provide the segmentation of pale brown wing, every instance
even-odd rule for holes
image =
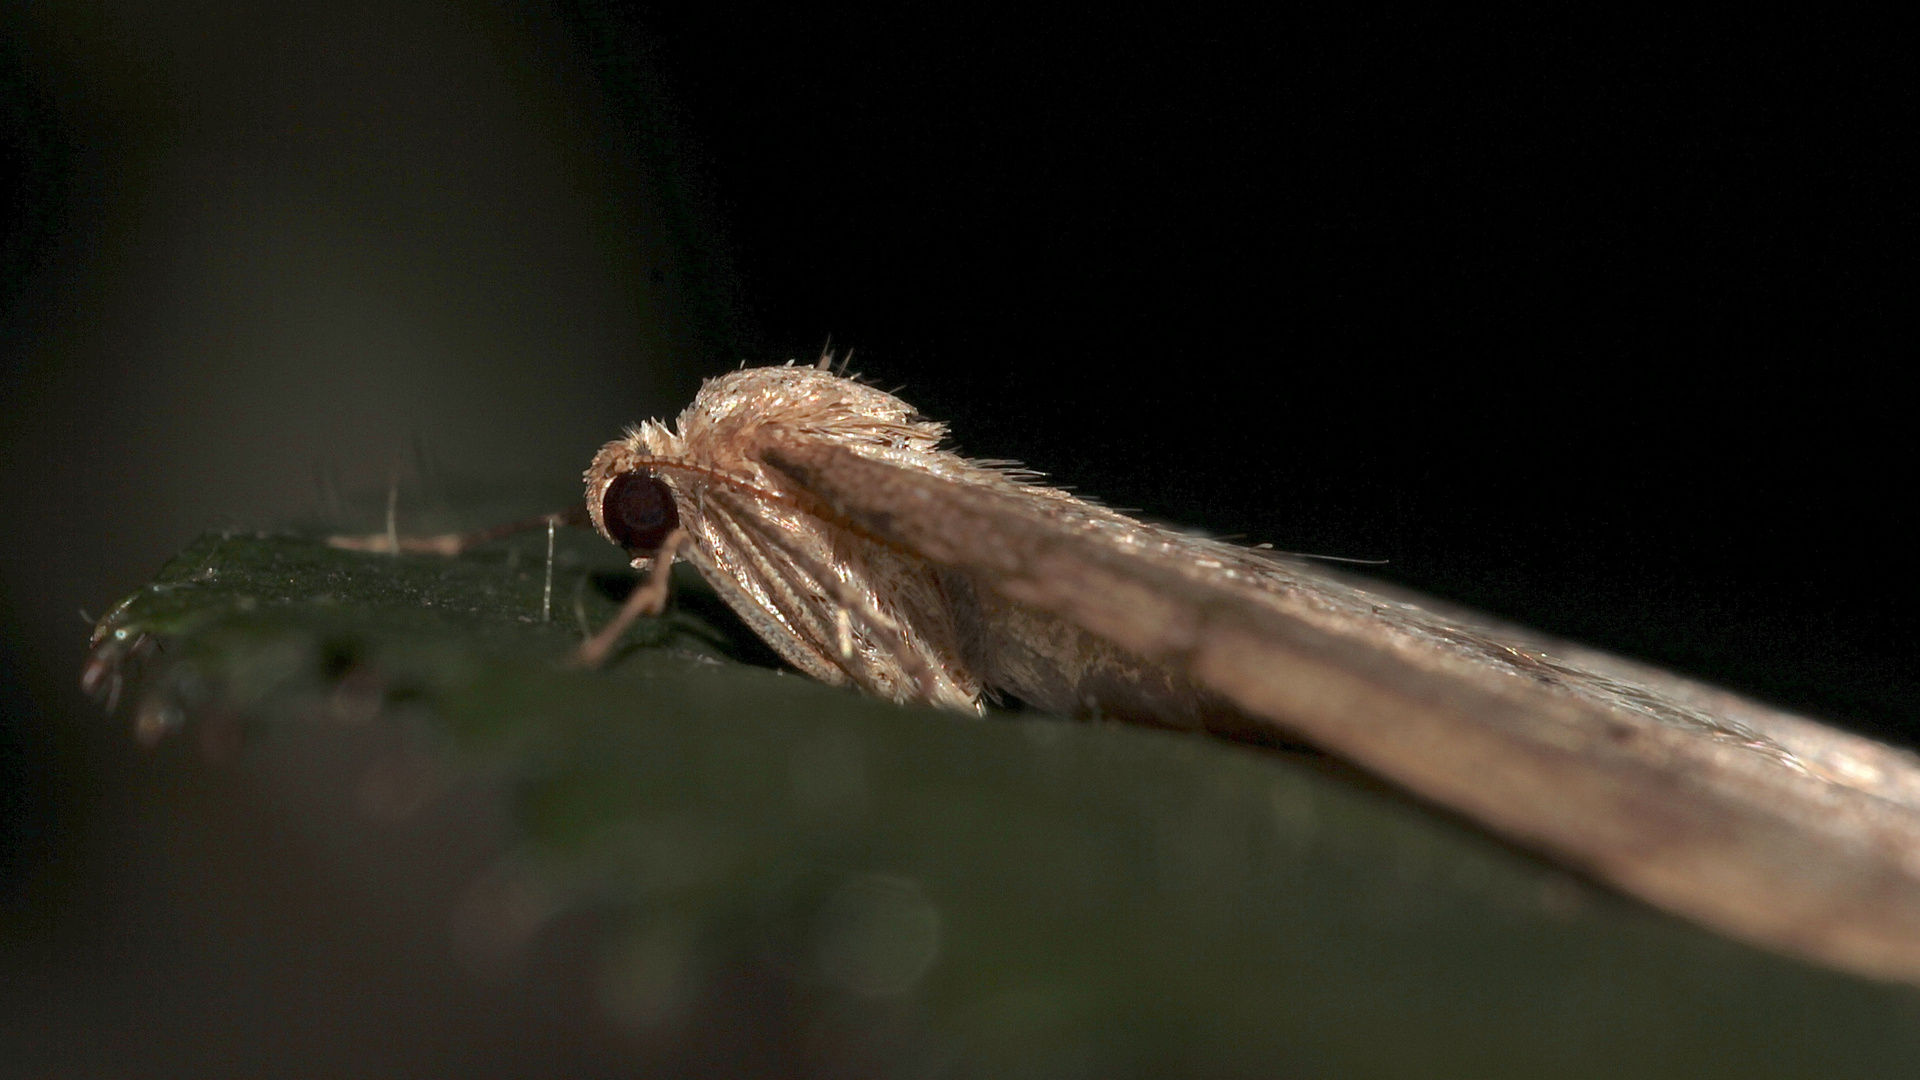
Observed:
[[[1248,713],[1668,910],[1753,942],[1866,975],[1920,982],[1920,758],[1663,672],[1455,613],[1443,614],[1363,589],[1305,566],[1268,564],[1254,554],[1136,523],[1098,507],[1024,498],[1014,486],[969,485],[820,443],[772,446],[764,458],[860,531],[974,578],[978,586],[1072,622],[1218,692]]]
[[[928,661],[944,651],[921,636],[922,628],[881,608],[896,603],[924,609],[932,605],[916,598],[916,583],[888,570],[898,557],[882,546],[857,538],[836,538],[824,523],[792,508],[757,501],[723,486],[678,480],[691,491],[682,498],[682,521],[694,540],[686,556],[735,612],[787,661],[814,678],[837,686],[851,683],[870,693],[895,700],[923,700],[964,711],[978,711],[979,685],[958,680],[949,665]]]
[[[723,599],[782,658],[810,676],[832,685],[845,685],[852,681],[830,646],[832,621],[819,585],[792,567],[780,552],[769,548],[751,526],[751,518],[725,499],[700,492],[682,512],[682,521],[695,541],[684,554]]]

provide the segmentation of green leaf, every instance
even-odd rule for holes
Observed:
[[[264,763],[378,733],[385,749],[353,792],[365,812],[396,821],[476,784],[509,821],[510,846],[456,914],[456,947],[480,973],[514,958],[569,912],[595,913],[600,1005],[615,1022],[650,1031],[700,1023],[711,994],[745,974],[777,984],[808,1038],[808,1055],[880,1075],[1084,1076],[1177,1075],[1646,1076],[1909,1075],[1920,1056],[1920,993],[1820,970],[1721,938],[1598,888],[1322,759],[1186,735],[1009,713],[976,719],[890,705],[782,672],[694,575],[677,571],[674,609],[637,627],[606,670],[574,671],[565,662],[586,627],[604,623],[633,579],[615,551],[590,536],[562,535],[555,558],[550,621],[541,621],[545,536],[495,544],[456,559],[347,553],[292,533],[203,536],[109,617],[99,668],[103,688],[124,678],[137,729],[150,739],[195,729],[209,751]]]

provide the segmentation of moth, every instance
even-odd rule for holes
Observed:
[[[584,477],[590,522],[650,574],[619,617],[581,649],[596,664],[634,616],[661,608],[672,561],[688,560],[750,627],[800,672],[888,699],[975,713],[1003,693],[1059,715],[1127,720],[1261,741],[1305,742],[1663,909],[1748,941],[1866,976],[1920,982],[1920,757],[1700,683],[1350,578],[1327,568],[1150,524],[1051,487],[1010,463],[970,460],[942,447],[947,430],[897,397],[832,371],[821,365],[747,368],[707,381],[673,426],[648,421],[600,449]]]

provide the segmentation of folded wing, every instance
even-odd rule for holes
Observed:
[[[854,530],[970,578],[977,588],[1064,620],[1222,696],[1256,722],[1320,747],[1667,910],[1759,944],[1871,976],[1920,982],[1920,758],[1648,667],[1356,586],[1326,572],[1148,525],[1075,500],[1024,498],[1016,485],[972,485],[828,444],[796,440],[769,447],[763,460],[819,499]]]

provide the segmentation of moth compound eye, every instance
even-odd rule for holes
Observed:
[[[678,513],[670,490],[661,480],[643,470],[621,474],[609,484],[602,501],[602,518],[607,532],[614,542],[630,552],[645,553],[657,551],[664,540],[679,524]]]

